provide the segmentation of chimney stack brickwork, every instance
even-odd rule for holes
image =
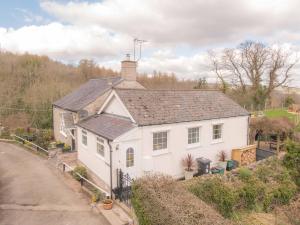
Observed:
[[[137,77],[137,62],[135,61],[130,60],[130,56],[127,55],[126,60],[123,60],[121,63],[121,77],[125,79],[125,80],[132,81],[136,81]]]

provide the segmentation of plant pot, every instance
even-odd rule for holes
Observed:
[[[227,166],[227,161],[220,161],[219,163],[218,161],[218,166],[224,169],[225,171]]]
[[[185,170],[184,172],[185,178],[185,180],[189,180],[193,178],[194,171],[192,170],[193,171],[189,171]]]
[[[105,199],[102,203],[103,203],[103,207],[105,210],[109,210],[112,209],[113,204],[113,200],[109,199]]]
[[[64,143],[57,143],[56,146],[58,148],[63,148],[64,147]]]

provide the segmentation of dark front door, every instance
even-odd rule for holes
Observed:
[[[75,140],[76,139],[72,138],[72,144],[71,148],[72,146],[72,151],[75,151],[76,149]],[[75,130],[73,128],[72,131],[71,131],[74,138],[75,134]]]

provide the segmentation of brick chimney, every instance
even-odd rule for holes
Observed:
[[[137,73],[136,68],[137,70],[137,62],[135,61],[130,60],[130,54],[126,54],[126,59],[121,62],[121,77],[126,80],[129,81],[136,81]]]

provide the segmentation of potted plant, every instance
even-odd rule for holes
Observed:
[[[194,159],[191,154],[189,154],[184,158],[182,160],[182,164],[184,168],[185,181],[186,180],[188,180],[193,178],[195,163]]]
[[[56,143],[56,147],[59,148],[63,148],[64,147],[64,143],[60,141],[59,141]]]
[[[103,207],[105,210],[109,210],[112,209],[113,204],[113,200],[111,199],[107,199],[103,200],[102,204],[103,202]]]
[[[72,151],[71,150],[71,146],[67,145],[64,145],[62,149],[63,154],[64,153]]]
[[[223,150],[219,152],[218,157],[218,162],[219,160],[218,166],[225,170],[226,170],[227,164],[227,159],[226,161],[227,157],[227,153]]]

